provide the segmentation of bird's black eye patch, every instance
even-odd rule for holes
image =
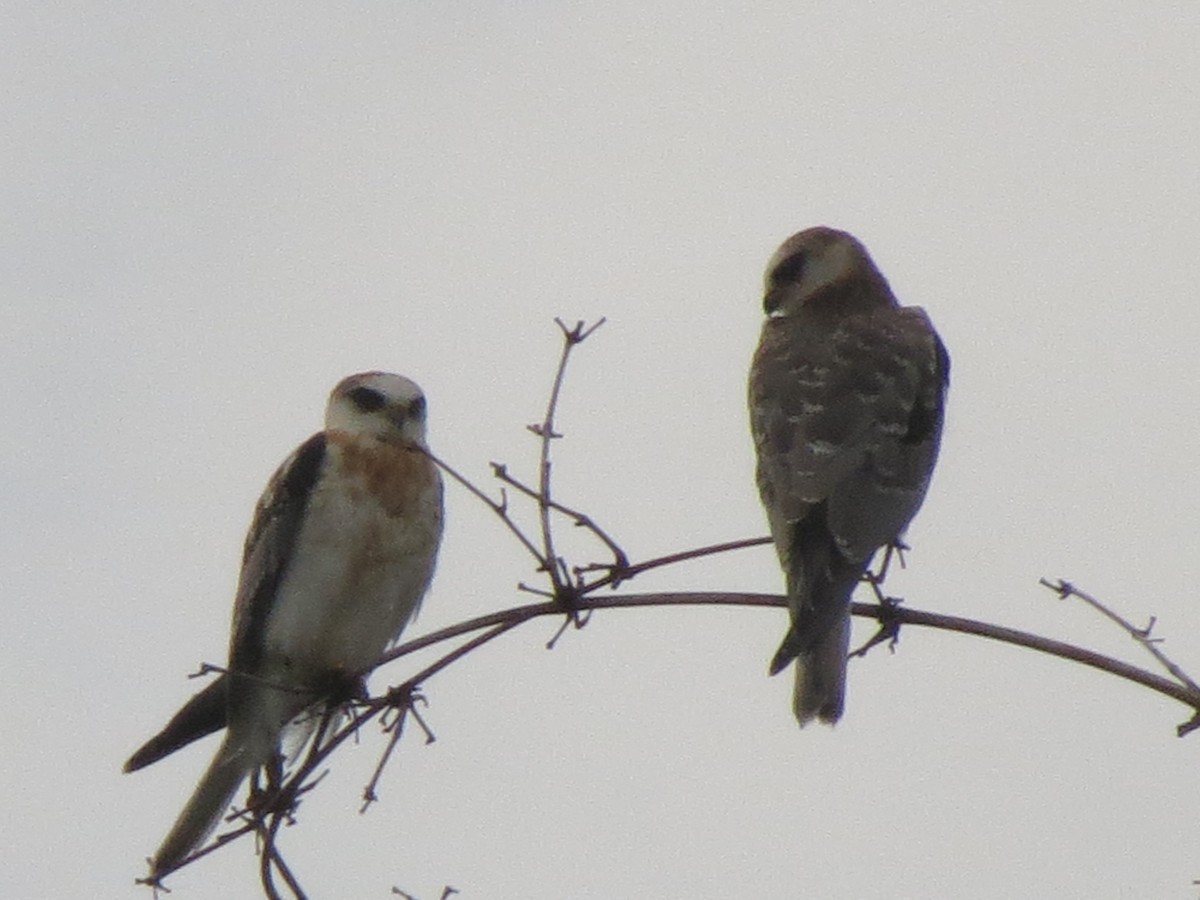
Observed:
[[[384,395],[378,391],[367,387],[359,386],[350,391],[348,395],[350,400],[363,412],[372,412],[381,408],[386,402]]]
[[[771,279],[772,283],[791,282],[800,281],[809,256],[805,250],[800,250],[780,262],[771,273]]]
[[[408,413],[411,417],[420,418],[424,416],[426,408],[426,399],[422,396],[418,396],[411,401],[408,407]]]

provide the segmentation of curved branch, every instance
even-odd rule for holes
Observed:
[[[1036,650],[1051,655],[1081,663],[1142,685],[1200,711],[1200,692],[1117,659],[1064,642],[1002,626],[959,617],[900,608],[881,612],[884,617],[892,617],[903,623],[975,635]],[[856,615],[880,618],[880,606],[854,603],[853,607]]]
[[[287,779],[267,808],[248,812],[252,820],[219,838],[184,861],[185,865],[254,830],[265,836],[259,879],[267,896],[280,897],[272,877],[275,870],[298,898],[305,895],[275,845],[276,832],[284,820],[292,816],[296,798],[313,788],[315,771],[342,743],[356,735],[366,723],[387,711],[409,703],[422,682],[489,641],[533,618],[565,615],[560,603],[555,600],[500,610],[443,628],[395,647],[381,659],[379,666],[426,648],[476,632],[480,632],[381,697],[359,700],[358,710],[347,724],[326,739],[319,733],[301,765]],[[1194,711],[1193,720],[1176,729],[1181,736],[1198,727],[1191,723],[1200,722],[1200,692],[1113,658],[1074,645],[990,623],[885,604],[853,603],[851,607],[854,615],[877,620],[891,630],[901,623],[974,635],[1024,647],[1103,670],[1181,702]],[[713,592],[680,592],[578,597],[578,606],[568,617],[581,610],[702,605],[719,606],[786,607],[785,597],[773,594]],[[395,748],[392,740],[381,761],[379,771]]]
[[[1060,641],[986,622],[907,608],[854,602],[852,614],[872,619],[975,635],[1024,647],[1096,668],[1141,685],[1180,702],[1196,711],[1200,711],[1200,692],[1114,658]],[[697,605],[785,607],[785,597],[771,594],[714,592],[676,593],[634,594],[601,597],[585,596],[578,598],[578,609],[603,609]],[[563,614],[562,607],[553,601],[520,606],[477,617],[400,644],[383,656],[381,665],[430,646],[482,629],[507,624],[516,625],[537,617]]]

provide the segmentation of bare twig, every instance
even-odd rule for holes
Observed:
[[[1157,645],[1162,640],[1151,635],[1157,619],[1152,616],[1145,628],[1138,628],[1092,595],[1061,579],[1055,583],[1043,578],[1038,583],[1056,592],[1060,598],[1077,597],[1115,623],[1125,631],[1141,646],[1157,660],[1164,669],[1182,684],[1194,691],[1200,692],[1200,686],[1179,666],[1162,652]]]
[[[1158,645],[1162,639],[1153,637],[1152,633],[1157,618],[1152,616],[1144,628],[1137,627],[1095,597],[1063,579],[1052,581],[1042,577],[1038,582],[1053,591],[1062,599],[1073,597],[1078,598],[1116,624],[1151,655],[1169,674],[1190,691],[1200,693],[1200,686],[1182,668],[1159,649]],[[1180,737],[1200,727],[1200,707],[1190,720],[1178,726],[1177,731]]]
[[[359,810],[360,814],[365,813],[369,806],[378,800],[377,787],[386,766],[393,754],[403,733],[403,728],[409,712],[418,695],[411,691],[398,692],[394,690],[388,692],[389,700],[393,694],[397,695],[395,708],[397,713],[394,721],[383,723],[383,730],[390,733],[389,740],[377,763],[376,767],[363,791],[363,803]]]
[[[280,853],[276,841],[276,835],[284,820],[284,814],[276,813],[270,816],[268,820],[258,820],[259,832],[262,838],[262,847],[260,853],[260,881],[267,897],[271,900],[284,900],[274,882],[272,871],[278,872],[296,900],[306,900],[306,895]]]
[[[408,680],[405,684],[419,685],[435,674],[482,645],[496,638],[520,624],[523,619],[511,621],[501,620],[494,623],[490,631],[465,643],[452,652],[434,662]]]
[[[400,712],[396,721],[384,728],[392,733],[373,774],[364,790],[364,803],[359,812],[364,812],[377,798],[376,789],[385,767],[401,736],[404,724],[409,714],[413,716],[426,735],[426,743],[432,743],[435,739],[431,731],[415,708],[415,701],[423,699],[417,688],[435,674],[484,644],[492,640],[516,626],[519,622],[499,624],[443,656],[401,684],[392,688],[382,697],[364,701],[363,706],[379,711],[396,708]],[[357,730],[362,721],[356,718],[343,732]],[[338,744],[349,735],[342,733]]]
[[[614,555],[614,562],[604,567],[618,572],[628,569],[628,558],[624,551],[607,532],[600,527],[591,517],[579,511],[544,496],[511,475],[505,465],[493,462],[492,466],[495,477],[514,488],[520,493],[551,509],[571,518],[576,526],[584,528],[593,533],[608,549]],[[575,567],[574,572],[578,575],[579,569]]]
[[[561,436],[555,429],[555,420],[568,360],[574,347],[585,340],[605,322],[602,318],[589,327],[581,320],[572,328],[568,328],[560,318],[555,318],[563,337],[563,344],[558,365],[542,423],[528,427],[540,440],[539,487],[537,496],[542,538],[542,556],[556,596],[563,606],[573,610],[574,593],[566,564],[556,553],[550,514],[552,507],[551,477],[552,469],[550,449],[551,441]]]
[[[605,586],[615,587],[620,583],[631,579],[647,571],[669,565],[707,556],[771,543],[771,537],[761,537],[727,542],[679,552],[614,569],[612,564],[590,564],[574,569],[577,579],[584,574],[593,571],[605,571],[606,575],[594,581],[583,584],[580,588],[580,593],[589,593]]]
[[[557,317],[556,322],[563,336],[563,345],[543,420],[527,428],[540,439],[539,468],[539,487],[536,491],[511,475],[504,464],[495,462],[491,464],[494,476],[537,503],[541,535],[540,549],[520,528],[509,515],[506,495],[502,489],[500,501],[494,500],[476,485],[426,448],[414,448],[425,454],[451,478],[494,512],[536,562],[538,571],[546,572],[552,589],[544,595],[558,599],[561,606],[571,608],[576,590],[566,563],[556,552],[550,513],[554,511],[570,517],[577,526],[588,528],[614,555],[614,566],[618,571],[627,565],[627,557],[616,541],[589,516],[553,500],[551,492],[551,474],[550,443],[561,435],[555,430],[555,420],[565,376],[566,366],[573,348],[584,341],[604,323],[603,317],[588,327],[582,320],[570,329]],[[542,591],[521,585],[522,589],[537,593]]]
[[[502,492],[500,501],[495,501],[471,481],[426,448],[418,449],[455,481],[495,513],[509,531],[537,562],[539,568],[545,567],[546,562],[537,546],[525,535],[508,514],[506,495]]]
[[[1144,686],[1174,699],[1196,710],[1200,710],[1200,692],[1113,658],[1063,642],[986,622],[898,607],[884,614],[895,615],[904,625],[915,625],[979,636],[1024,647],[1090,666]],[[878,617],[880,607],[855,603],[853,607],[854,614]]]

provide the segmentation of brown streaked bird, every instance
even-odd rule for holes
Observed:
[[[765,275],[764,324],[749,376],[750,421],[757,457],[757,484],[786,581],[790,626],[768,669],[774,675],[796,660],[793,712],[802,727],[815,719],[832,725],[843,714],[850,631],[850,598],[876,550],[898,539],[922,503],[939,450],[950,358],[923,309],[901,306],[862,244],[848,232],[816,226],[789,237],[769,261]]]
[[[366,674],[415,613],[431,579],[442,532],[442,487],[440,475],[425,450],[426,402],[420,388],[406,377],[382,372],[367,372],[343,379],[329,395],[324,429],[303,443],[276,471],[259,501],[245,545],[232,622],[228,672],[190,700],[163,730],[126,761],[125,772],[137,770],[226,725],[227,733],[210,766],[151,861],[153,882],[183,863],[215,827],[243,779],[275,754],[285,728],[302,714],[336,701],[330,691]]]

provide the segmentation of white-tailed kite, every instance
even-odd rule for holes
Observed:
[[[330,700],[331,687],[366,674],[415,613],[432,577],[443,521],[441,477],[425,449],[426,401],[419,387],[406,377],[370,371],[343,379],[329,396],[324,430],[304,442],[276,471],[258,503],[245,545],[233,616],[227,673],[190,701],[163,730],[128,760],[126,772],[146,766],[193,740],[227,725],[225,740],[152,861],[152,880],[177,867],[210,833],[245,777],[273,756],[285,726],[303,712]]]
[[[748,379],[751,428],[758,458],[757,483],[786,581],[791,625],[769,668],[774,675],[796,659],[794,711],[801,727],[815,718],[833,724],[843,712],[850,629],[850,598],[876,549],[897,540],[922,503],[938,453],[950,359],[923,309],[901,306],[861,243],[848,233],[818,226],[793,235],[775,252],[766,269],[764,308],[767,315]]]

